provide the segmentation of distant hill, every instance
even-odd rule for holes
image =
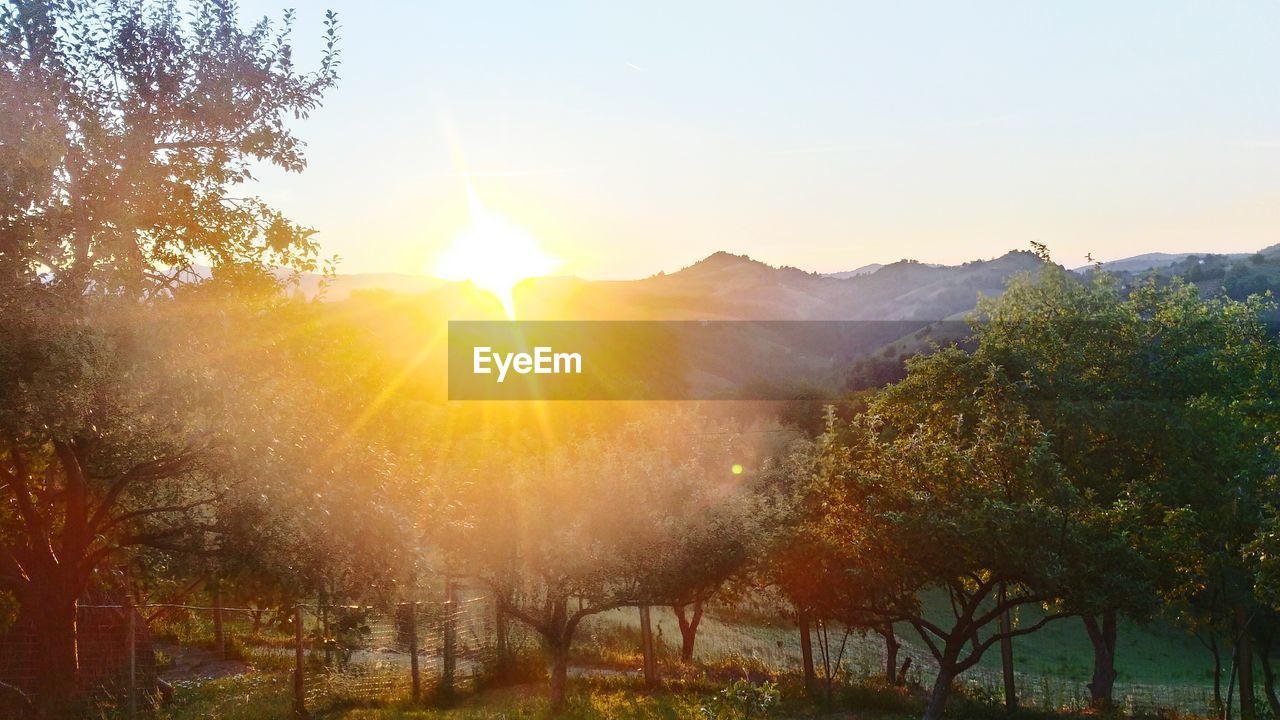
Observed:
[[[1157,252],[1143,254],[1121,259],[1101,263],[1101,269],[1108,272],[1118,272],[1137,273],[1149,270],[1166,268],[1180,263],[1193,255],[1206,255],[1202,253],[1164,253]],[[1085,272],[1095,269],[1095,263],[1074,268],[1076,272]],[[1236,258],[1246,257],[1246,254],[1230,254],[1222,257]]]
[[[638,280],[600,282],[569,278],[539,278],[521,283],[514,296],[518,315],[525,320],[612,320],[863,321],[851,323],[806,326],[749,324],[726,327],[713,357],[699,359],[698,388],[799,388],[817,388],[826,393],[868,386],[898,376],[904,356],[964,337],[968,326],[956,322],[975,308],[979,295],[999,295],[1014,274],[1040,271],[1044,262],[1030,252],[1012,252],[995,259],[945,267],[904,260],[852,277],[830,277],[790,267],[775,267],[743,255],[718,252],[679,270]],[[872,367],[856,369],[864,378],[849,380],[857,359],[874,355],[880,359]]]
[[[353,293],[368,290],[375,290],[409,294],[418,294],[436,291],[456,283],[426,276],[389,273],[365,274],[338,274],[325,283],[322,275],[314,273],[302,273],[297,276],[296,292],[301,292],[305,297],[313,298],[319,295],[324,284],[324,300],[335,301],[348,299]]]
[[[968,327],[961,322],[976,306],[979,296],[999,296],[1015,274],[1040,272],[1045,263],[1031,252],[1015,251],[996,258],[946,266],[905,260],[870,269],[823,275],[791,267],[775,267],[743,255],[720,251],[676,271],[633,280],[595,281],[571,277],[549,277],[526,280],[515,289],[515,307],[521,320],[633,320],[870,321],[817,328],[812,334],[796,325],[743,324],[732,327],[712,361],[700,363],[696,386],[729,391],[749,385],[794,388],[797,396],[826,395],[881,385],[901,377],[904,358],[966,337]],[[368,324],[392,361],[409,365],[423,363],[424,348],[438,347],[447,335],[444,322],[451,319],[501,319],[504,313],[496,299],[470,285],[416,276],[385,274],[377,275],[340,275],[330,282],[323,297],[343,317],[358,325]],[[1104,265],[1127,286],[1144,281],[1167,282],[1176,276],[1195,283],[1205,295],[1224,294],[1237,298],[1280,288],[1280,245],[1252,255],[1149,254]],[[303,275],[297,287],[308,297],[317,296],[320,276]],[[425,374],[443,373],[442,361],[432,353],[421,367]],[[1082,277],[1096,270],[1092,266],[1080,270]]]
[[[1189,254],[1168,265],[1134,271],[1111,271],[1127,284],[1153,279],[1159,282],[1167,282],[1176,277],[1195,284],[1203,295],[1210,296],[1222,294],[1235,299],[1242,299],[1251,295],[1269,292],[1280,295],[1280,246],[1271,246],[1253,254]]]
[[[827,273],[823,275],[827,277],[839,279],[845,279],[869,274],[881,269],[884,265],[879,263],[872,263],[852,270],[832,273]]]
[[[544,278],[525,281],[516,290],[516,306],[521,317],[528,319],[667,320],[939,320],[955,318],[974,308],[978,294],[998,295],[1013,274],[1038,270],[1042,262],[1029,252],[1011,252],[999,258],[953,266],[929,265],[913,261],[899,261],[865,274],[848,277],[825,276],[789,267],[774,267],[748,257],[719,252],[675,272],[632,281],[589,281],[573,278]]]

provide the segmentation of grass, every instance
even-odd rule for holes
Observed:
[[[263,672],[218,679],[196,684],[176,684],[174,702],[159,708],[155,715],[156,720],[272,720],[290,717],[292,702],[289,674]]]
[[[1122,621],[1118,632],[1117,669],[1119,683],[1210,687],[1213,659],[1191,634],[1158,620],[1145,625]],[[711,613],[705,617],[697,639],[698,659],[707,663],[734,654],[758,657],[765,665],[793,665],[799,650],[796,628],[775,622],[766,624],[748,616],[729,623]],[[1050,623],[1039,631],[1013,640],[1018,672],[1056,677],[1066,682],[1087,683],[1092,673],[1092,648],[1080,619],[1072,618]],[[609,612],[588,622],[574,647],[584,664],[634,668],[640,667],[638,623],[638,613],[630,609]],[[860,670],[879,671],[882,651],[876,639],[851,636],[845,662]],[[660,643],[659,660],[676,655],[679,636],[674,616],[668,608],[653,608],[653,616]],[[926,597],[927,614],[941,618],[946,611],[945,597]],[[905,625],[898,628],[899,638],[925,651],[914,630]],[[1043,615],[1039,608],[1029,607],[1021,610],[1020,623],[1031,624]],[[999,669],[999,653],[992,652],[985,655],[980,665],[991,670]],[[838,633],[833,630],[833,643],[838,642]]]
[[[1211,689],[1211,658],[1193,635],[1160,621],[1142,625],[1122,621],[1118,636],[1117,699],[1136,710],[1140,706],[1169,706],[1198,712],[1206,709]],[[741,611],[729,616],[713,608],[702,621],[695,656],[700,670],[718,680],[746,677],[756,680],[776,676],[769,668],[799,667],[799,636],[794,626],[776,617],[776,613]],[[1014,639],[1014,650],[1020,696],[1030,705],[1057,708],[1083,708],[1087,703],[1087,685],[1092,671],[1092,649],[1081,622],[1073,617],[1052,623],[1036,633]],[[622,608],[587,620],[575,645],[577,663],[636,672],[640,667],[637,610]],[[854,635],[849,637],[841,668],[856,677],[868,677],[882,673],[883,645],[876,635]],[[680,639],[674,616],[668,608],[652,609],[663,675],[686,674],[674,661]],[[999,688],[999,653],[993,651],[959,680],[976,692]],[[922,683],[930,678],[933,662],[914,630],[907,626],[898,628],[900,638],[910,646],[905,652],[916,656],[908,678]],[[941,619],[949,612],[945,596],[925,596],[926,612]],[[1041,609],[1023,608],[1018,621],[1025,625],[1040,619]],[[834,657],[843,633],[832,629],[830,640]],[[815,661],[820,662],[815,634]]]
[[[1193,635],[1164,621],[1139,624],[1122,619],[1118,629],[1116,670],[1118,683],[1210,686],[1212,679],[1212,657]],[[1079,618],[1068,618],[1050,623],[1035,633],[1015,638],[1013,644],[1016,663],[1020,672],[1049,675],[1076,682],[1088,682],[1092,672],[1092,646]],[[945,619],[948,612],[945,594],[929,593],[923,599],[927,616]],[[1018,621],[1023,625],[1033,624],[1044,616],[1039,607],[1029,606],[1020,609]],[[981,665],[991,668],[999,668],[999,653],[993,652],[984,656]],[[900,636],[909,641],[920,643],[913,629],[905,625],[898,629]]]
[[[404,700],[383,705],[376,703],[348,703],[316,709],[315,718],[338,720],[459,720],[547,718],[548,710],[545,684],[537,683],[489,690],[462,698],[453,708],[445,709],[416,706]],[[290,717],[289,692],[277,683],[288,682],[287,676],[248,676],[213,681],[197,688],[180,688],[173,704],[157,713],[156,720],[275,720]],[[659,692],[644,692],[633,682],[611,679],[584,679],[572,683],[566,719],[579,718],[701,718],[700,709],[714,694],[713,688],[676,685]]]
[[[766,613],[740,612],[729,617],[712,610],[703,618],[695,665],[678,663],[679,631],[669,608],[652,608],[662,674],[667,681],[662,692],[645,692],[639,685],[640,654],[637,610],[624,608],[592,618],[582,627],[574,646],[573,666],[595,674],[572,679],[568,718],[709,718],[701,711],[725,685],[742,677],[753,683],[776,679],[787,692],[768,717],[793,718],[829,715],[829,711],[797,695],[798,679],[777,669],[798,667],[799,639],[795,627]],[[531,664],[515,674],[517,687],[496,687],[492,678],[479,680],[480,689],[448,710],[414,706],[398,699],[407,696],[407,680],[400,669],[373,675],[339,674],[327,687],[326,700],[313,704],[319,718],[378,720],[401,718],[539,718],[547,716],[544,680],[536,645],[525,641],[520,655]],[[1169,625],[1123,625],[1120,632],[1119,693],[1127,682],[1128,714],[1165,717],[1170,713],[1150,708],[1174,706],[1197,711],[1201,708],[1194,692],[1209,691],[1209,657],[1193,637]],[[1083,687],[1091,671],[1092,649],[1078,619],[1054,622],[1038,633],[1015,640],[1020,695],[1027,704],[1058,710],[1022,713],[1021,720],[1072,717],[1084,709]],[[158,720],[262,720],[289,716],[291,658],[248,642],[243,653],[257,671],[250,675],[177,688],[177,702],[157,714]],[[834,717],[848,717],[852,708],[859,719],[919,717],[922,693],[874,686],[882,665],[880,641],[874,636],[850,636],[839,679],[846,681],[833,705]],[[997,708],[998,653],[991,652],[980,666],[960,678],[965,693],[951,705],[948,716],[958,718],[1009,717]],[[931,675],[914,632],[904,628],[901,633],[921,657],[908,677],[920,684]],[[946,612],[945,598],[927,598],[933,612]],[[1024,608],[1021,623],[1035,622],[1039,610]],[[198,643],[203,632],[183,633]],[[832,631],[832,643],[839,643],[841,633]],[[325,681],[308,673],[310,683]]]
[[[723,686],[702,681],[671,681],[656,690],[644,690],[634,678],[598,677],[572,681],[564,720],[728,720],[742,716],[734,713],[725,714],[718,698]],[[312,716],[317,720],[546,720],[549,715],[545,684],[533,683],[486,690],[464,697],[448,709],[414,705],[404,700],[386,703],[348,704],[317,709]],[[783,683],[780,701],[765,713],[750,716],[756,720],[796,720],[800,718],[855,718],[859,720],[916,720],[923,710],[923,697],[920,688],[888,688],[871,682],[838,689],[830,705],[804,697],[796,682]],[[157,713],[156,720],[277,720],[291,716],[286,693],[271,689],[271,682],[249,682],[245,677],[214,682],[181,694],[176,704]],[[950,720],[1097,720],[1086,713],[1027,710],[1009,716],[995,700],[981,693],[958,693],[949,704],[947,715]],[[1193,717],[1164,711],[1135,713],[1123,717],[1158,720],[1176,720]]]

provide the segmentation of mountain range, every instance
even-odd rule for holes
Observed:
[[[797,340],[795,325],[741,324],[725,337],[725,355],[701,366],[699,388],[726,391],[751,384],[816,388],[828,393],[879,385],[900,377],[904,358],[935,345],[961,339],[968,331],[962,320],[975,308],[979,296],[998,296],[1015,274],[1040,272],[1046,262],[1029,251],[1013,251],[996,258],[946,266],[904,260],[877,267],[825,275],[790,267],[775,267],[743,255],[718,252],[681,269],[636,280],[596,281],[570,277],[532,278],[521,283],[513,294],[518,317],[523,320],[628,320],[865,321],[832,325]],[[408,362],[441,338],[444,320],[505,319],[499,301],[471,285],[408,275],[340,275],[327,282],[324,297],[336,312],[371,330],[392,360]],[[1239,297],[1280,288],[1280,244],[1249,255],[1152,254],[1101,264],[1126,286],[1148,276],[1164,282],[1177,275],[1198,285],[1203,293]],[[303,275],[297,289],[309,296],[319,289],[319,280]],[[1097,271],[1097,265],[1075,270],[1083,276]]]
[[[1012,274],[1036,271],[1042,262],[1028,251],[1012,251],[1000,257],[949,266],[905,260],[887,264],[873,264],[842,272],[819,274],[792,267],[775,267],[743,255],[720,251],[676,271],[633,280],[592,280],[573,277],[547,277],[527,279],[515,289],[517,313],[523,319],[749,319],[755,320],[954,319],[973,309],[978,294],[999,295]],[[1233,295],[1280,285],[1280,244],[1252,254],[1149,253],[1073,269],[1083,275],[1100,269],[1130,281],[1149,275],[1164,279],[1177,275],[1198,283],[1206,293],[1224,292]],[[324,283],[323,299],[337,302],[371,290],[413,295],[445,295],[467,291],[467,284],[418,275],[383,273],[379,274],[340,274]],[[321,292],[322,276],[304,273],[297,278],[294,291],[313,298]]]

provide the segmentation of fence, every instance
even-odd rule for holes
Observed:
[[[94,717],[145,718],[177,694],[198,695],[204,688],[221,688],[224,692],[206,693],[218,714],[230,714],[234,705],[272,705],[272,716],[303,715],[328,704],[368,700],[427,699],[449,700],[455,691],[467,688],[496,658],[498,644],[493,602],[484,595],[455,585],[446,600],[407,602],[386,606],[311,603],[277,609],[166,604],[83,604],[78,610],[78,648],[81,691],[93,707]],[[39,679],[40,638],[19,628],[0,639],[0,686],[10,692],[0,695],[0,718],[22,717],[33,712],[28,698]]]
[[[703,668],[717,669],[730,676],[752,677],[802,673],[801,636],[793,620],[767,608],[755,606],[709,606],[699,625],[694,648],[694,662]],[[629,646],[635,648],[628,673],[642,675],[641,613],[630,607],[592,616],[583,622],[579,643],[590,656],[590,661],[606,663],[617,659],[616,649]],[[839,682],[860,681],[883,676],[886,650],[883,639],[875,633],[846,633],[843,628],[831,627],[824,638],[832,676]],[[1127,711],[1162,708],[1198,714],[1214,714],[1211,689],[1207,684],[1141,683],[1117,682],[1114,687],[1114,702]],[[1060,674],[1015,672],[1015,685],[1020,706],[1050,710],[1083,710],[1090,704],[1086,678]],[[653,607],[649,611],[656,656],[670,667],[679,656],[681,641],[678,622],[671,608]],[[931,653],[906,632],[899,632],[898,664],[909,660],[908,681],[929,687],[937,673],[937,664]],[[956,682],[978,695],[1000,698],[1003,692],[1003,673],[995,663],[999,653],[988,653],[993,665],[984,662],[962,673]],[[816,626],[811,632],[812,651],[819,680],[823,680],[823,635]]]
[[[208,716],[235,715],[238,708],[254,706],[261,716],[285,717],[341,703],[409,699],[449,701],[454,693],[471,689],[487,668],[495,666],[502,645],[514,652],[534,650],[529,634],[499,638],[495,604],[485,593],[455,585],[447,598],[382,606],[310,603],[280,609],[152,604],[87,604],[80,606],[79,637],[82,688],[95,702],[97,717],[143,718],[174,695],[199,698]],[[710,677],[799,675],[802,663],[799,633],[791,620],[772,608],[710,606],[701,621],[694,650],[694,670]],[[657,674],[689,671],[677,661],[682,639],[674,613],[667,607],[648,608],[649,643],[644,642],[644,613],[627,607],[589,617],[581,626],[574,645],[573,674],[629,675],[655,681]],[[840,682],[857,681],[884,673],[884,641],[876,634],[846,634],[842,628],[812,634],[813,653],[820,680],[827,674]],[[1114,697],[1127,709],[1162,707],[1203,714],[1210,709],[1210,690],[1202,685],[1116,684]],[[1021,672],[1015,678],[1020,704],[1045,709],[1083,708],[1088,702],[1084,678]],[[0,680],[18,689],[36,682],[37,638],[10,632],[0,648]],[[937,670],[935,660],[923,647],[902,636],[898,663],[910,659],[909,680],[928,686]],[[957,682],[997,698],[1003,686],[999,668],[982,664],[964,673]],[[22,717],[18,711],[0,695],[0,717]]]

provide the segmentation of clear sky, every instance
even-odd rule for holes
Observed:
[[[427,272],[468,220],[467,181],[485,206],[533,234],[568,273],[592,277],[636,277],[680,267],[720,249],[825,273],[908,257],[946,263],[995,256],[1038,239],[1068,266],[1153,251],[1243,252],[1280,242],[1280,3],[1276,0],[988,2],[544,2],[309,0],[298,9],[297,46],[301,61],[317,56],[323,9],[337,9],[343,22],[343,78],[324,108],[300,126],[312,166],[301,177],[264,172],[260,192],[297,220],[318,228],[325,253],[342,255],[341,272]],[[277,14],[287,0],[242,1],[244,15]]]

